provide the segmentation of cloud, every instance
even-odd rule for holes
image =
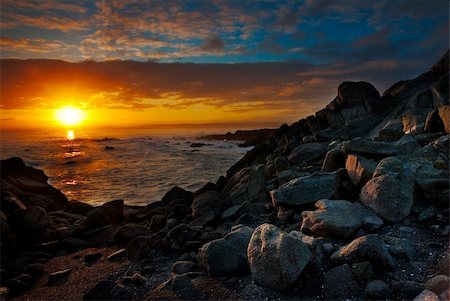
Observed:
[[[28,39],[24,38],[20,39],[12,38],[8,37],[0,36],[0,46],[3,51],[35,53],[51,53],[64,51],[70,48],[70,46],[58,41],[42,39],[39,38],[35,39]]]
[[[204,41],[200,48],[205,51],[209,51],[213,52],[217,51],[221,51],[225,49],[225,44],[223,40],[218,36],[213,36]]]

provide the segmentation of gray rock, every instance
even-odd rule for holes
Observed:
[[[331,256],[332,261],[352,263],[357,262],[367,261],[371,262],[374,266],[383,266],[387,268],[394,268],[394,261],[389,252],[384,242],[378,235],[374,234],[370,234],[365,236],[362,236],[354,240],[350,243],[342,247]]]
[[[399,139],[404,135],[403,130],[403,126],[402,122],[396,120],[396,121],[392,122],[392,121],[387,123],[378,133],[377,138],[376,136],[374,140],[379,141],[386,141],[391,142],[395,141]]]
[[[365,296],[370,299],[374,299],[379,300],[388,298],[390,295],[390,290],[386,283],[380,280],[374,280],[370,282],[366,285],[365,292]]]
[[[360,139],[359,138],[349,141],[343,142],[342,147],[342,151],[346,154],[358,154],[368,158],[376,158],[393,156],[397,154],[397,150],[395,146],[390,143],[373,141]]]
[[[435,207],[433,206],[431,206],[421,211],[418,216],[418,220],[421,221],[425,221],[430,219],[436,216],[437,215],[437,211]]]
[[[361,202],[376,212],[380,217],[389,222],[399,222],[409,215],[414,201],[414,176],[412,168],[406,163],[394,157],[390,157],[382,160],[374,171],[373,178],[365,184],[360,193]]]
[[[331,300],[350,299],[357,298],[362,296],[362,291],[360,287],[354,278],[350,267],[346,264],[339,266],[334,268],[325,273],[324,278],[324,298],[327,300]]]
[[[279,157],[276,157],[274,162],[276,173],[279,173],[289,168],[290,168],[290,164],[288,160],[285,158],[281,156],[277,156]]]
[[[247,254],[247,247],[253,232],[252,228],[245,226],[237,229],[229,233],[224,237],[220,239],[214,240],[206,244],[199,250],[198,257],[199,262],[208,272],[210,274],[215,277],[239,275],[247,273],[249,270]]]
[[[284,290],[296,283],[305,267],[311,259],[311,253],[307,245],[301,241],[290,236],[285,232],[270,224],[261,224],[253,233],[249,243],[247,252],[250,267],[253,278],[260,284],[266,287],[278,290]]]
[[[335,148],[328,151],[323,162],[321,169],[322,172],[332,172],[344,167],[345,165],[345,156],[339,148]]]
[[[192,271],[196,264],[190,261],[177,261],[173,263],[172,268],[172,272],[176,274],[184,274],[188,272]]]
[[[320,173],[294,179],[282,185],[277,189],[270,192],[272,199],[272,201],[275,206],[280,205],[297,206],[315,202],[320,199],[330,199],[338,197],[339,195],[338,189],[340,180],[340,171],[328,173]]]
[[[439,297],[433,292],[428,290],[424,290],[417,296],[412,300],[415,301],[439,301]]]
[[[345,165],[350,180],[354,186],[359,188],[366,184],[372,177],[374,171],[377,165],[375,161],[364,158],[364,157],[352,154],[348,154]]]
[[[366,223],[371,222],[371,228],[373,228],[373,224],[376,224],[377,220],[382,224],[382,221],[370,210],[358,203],[353,203],[343,200],[332,200],[324,199],[316,202],[315,205],[318,209],[314,211],[302,211],[303,220],[301,228],[302,232],[307,233],[311,233],[320,236],[342,238],[347,238],[349,237]]]
[[[114,234],[114,239],[117,245],[124,245],[134,238],[134,237],[144,235],[148,229],[145,226],[137,224],[131,223],[122,226],[118,228]]]
[[[165,248],[169,249],[180,250],[184,249],[186,242],[191,241],[196,241],[200,239],[201,233],[193,228],[192,228],[185,224],[181,224],[174,227],[169,231],[164,239],[163,243]]]
[[[371,263],[367,261],[357,263],[353,263],[351,267],[353,275],[359,282],[364,283],[372,279],[375,275],[374,269]]]
[[[248,202],[263,202],[268,200],[267,192],[265,188],[267,180],[264,170],[264,165],[260,164],[251,168],[249,175],[248,174],[247,192]]]
[[[406,238],[400,238],[388,236],[384,238],[384,240],[387,244],[389,249],[389,252],[396,257],[402,259],[406,258],[411,261],[413,260],[417,253],[415,244],[410,239]]]
[[[400,139],[394,142],[394,144],[398,151],[398,154],[405,155],[411,154],[417,151],[421,148],[419,144],[416,140],[412,135],[405,135]]]
[[[327,152],[327,148],[322,144],[318,143],[306,143],[294,148],[288,158],[289,161],[293,163],[298,163],[303,161],[309,162],[314,161],[323,157],[324,157]]]
[[[421,293],[424,288],[424,286],[418,282],[406,280],[400,280],[398,281],[393,281],[391,287],[394,294],[397,298],[403,298],[409,300],[411,300]]]
[[[222,211],[221,217],[223,220],[227,220],[232,219],[236,217],[237,217],[239,211],[243,206],[243,204],[239,204],[237,205],[231,206],[231,207],[227,209],[223,212]]]
[[[195,219],[209,212],[216,214],[214,215],[219,215],[224,207],[225,199],[222,193],[215,191],[207,191],[195,197],[193,202],[191,206],[192,208],[192,215]]]

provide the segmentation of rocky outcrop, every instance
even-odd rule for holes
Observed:
[[[247,253],[250,267],[253,278],[261,285],[277,290],[283,290],[288,288],[296,283],[305,267],[311,259],[311,253],[306,244],[301,241],[290,236],[285,232],[270,224],[264,224],[256,228],[251,237],[248,247]]]

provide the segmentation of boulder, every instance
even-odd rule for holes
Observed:
[[[345,166],[350,180],[354,186],[359,188],[365,185],[372,177],[374,171],[377,165],[375,161],[368,159],[358,155],[350,154],[346,157]]]
[[[197,241],[200,239],[201,233],[185,224],[180,224],[171,229],[167,234],[164,239],[163,243],[165,248],[177,250],[182,250],[185,246],[186,242],[191,241]]]
[[[189,191],[187,191],[177,186],[175,186],[167,192],[163,197],[161,201],[161,202],[166,204],[175,200],[183,200],[186,204],[190,204],[192,201],[193,193]]]
[[[404,135],[403,137],[398,140],[394,142],[394,145],[397,149],[398,153],[404,155],[409,155],[421,149],[420,145],[417,141],[413,136],[414,135]]]
[[[340,195],[338,189],[340,181],[340,171],[336,171],[337,172],[311,174],[313,175],[296,178],[282,185],[277,189],[270,192],[273,204],[276,206],[280,205],[297,206],[315,202],[320,199],[329,199],[336,198]]]
[[[283,290],[293,286],[298,280],[303,270],[311,258],[311,253],[307,245],[300,240],[288,235],[287,233],[270,224],[261,224],[253,233],[249,242],[247,252],[251,273],[256,282],[266,287],[278,290]]]
[[[118,228],[114,234],[114,240],[118,246],[124,245],[130,241],[137,236],[141,236],[145,234],[148,229],[147,227],[142,225],[131,223],[122,226]]]
[[[294,148],[288,158],[289,161],[293,163],[298,163],[303,161],[309,162],[314,161],[320,159],[325,156],[327,152],[327,148],[322,144],[318,143],[306,143]]]
[[[437,109],[432,110],[427,116],[425,123],[424,130],[426,132],[434,133],[439,132],[443,132],[445,131],[445,127],[443,122],[439,114],[439,110]]]
[[[391,293],[389,288],[386,284],[386,283],[380,280],[374,280],[370,282],[366,285],[365,292],[365,296],[370,299],[380,300],[384,300],[388,298],[389,298],[390,294]]]
[[[351,270],[348,264],[345,264],[334,268],[325,273],[324,278],[324,298],[327,300],[338,300],[351,299],[358,298],[362,296],[362,291],[356,280],[354,278]]]
[[[424,286],[421,284],[417,282],[408,280],[401,280],[397,281],[392,281],[392,285],[391,285],[393,293],[397,298],[398,299],[402,298],[404,299],[411,300],[419,294],[424,290]]]
[[[247,197],[249,202],[263,202],[268,201],[268,196],[267,192],[265,188],[267,179],[265,173],[263,164],[258,164],[250,169],[250,172],[248,177],[247,190]]]
[[[219,215],[224,207],[225,199],[222,193],[215,191],[208,191],[204,193],[195,197],[193,202],[191,206],[192,208],[192,217],[197,218],[207,213],[207,212],[211,212],[215,215]]]
[[[346,154],[358,154],[368,158],[382,158],[397,155],[397,149],[391,143],[372,141],[358,138],[350,141],[346,141],[342,143],[342,151]]]
[[[150,237],[146,236],[137,236],[130,241],[126,248],[127,257],[131,260],[140,260],[149,256],[149,254],[153,248],[153,241]]]
[[[35,235],[40,234],[45,231],[49,224],[49,220],[48,219],[47,214],[44,208],[37,206],[29,206],[25,211],[22,218],[22,223],[20,226],[23,232],[31,236]]]
[[[195,264],[193,262],[189,261],[177,261],[173,263],[172,268],[172,272],[175,274],[179,274],[179,275],[187,273],[191,271],[195,266]]]
[[[323,162],[321,169],[322,172],[332,172],[344,167],[345,165],[345,156],[340,149],[336,148],[327,152],[327,153]]]
[[[439,108],[439,115],[444,125],[444,129],[446,134],[450,133],[450,105],[445,105]]]
[[[425,287],[426,289],[431,291],[438,295],[439,295],[443,292],[449,290],[449,286],[450,280],[449,282],[449,277],[445,275],[438,275],[430,279],[425,283]]]
[[[163,229],[167,222],[167,218],[163,215],[160,215],[156,214],[158,215],[153,215],[150,221],[149,229],[155,233]]]
[[[343,200],[333,200],[323,199],[325,200],[320,200],[315,203],[317,210],[313,211],[303,211],[302,215],[303,219],[301,227],[302,232],[326,237],[347,238],[357,231],[359,228],[364,227],[367,222],[372,220],[376,222],[368,223],[368,230],[374,230],[373,225],[378,223],[379,227],[384,223],[370,210],[358,203],[353,203]]]
[[[412,261],[415,257],[417,253],[415,244],[410,239],[406,238],[400,238],[391,236],[387,236],[383,238],[388,247],[389,251],[392,255],[401,259],[405,259],[405,258],[410,261]]]
[[[215,277],[230,276],[234,276],[244,274],[249,271],[247,252],[247,247],[253,232],[252,228],[245,226],[237,229],[229,233],[224,237],[220,239],[214,240],[206,244],[199,250],[198,257],[199,263],[207,270],[209,274]]]
[[[361,190],[360,196],[361,202],[376,212],[380,217],[389,222],[399,222],[409,215],[414,201],[414,175],[413,170],[409,164],[394,157],[390,157],[382,160],[378,165],[371,180],[367,182]]]
[[[383,240],[376,234],[370,234],[357,238],[350,243],[342,247],[331,256],[332,261],[351,263],[358,262],[367,261],[371,262],[374,266],[378,267],[382,266],[386,268],[394,268],[394,261],[389,252]]]
[[[123,218],[123,200],[115,200],[106,203],[101,206],[94,209],[94,210],[90,211],[86,218],[85,222],[86,228],[91,230],[99,228],[108,225],[117,224],[121,222]]]

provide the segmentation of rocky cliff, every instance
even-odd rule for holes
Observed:
[[[159,202],[143,207],[125,207],[120,199],[95,208],[80,202],[70,202],[49,184],[44,173],[26,166],[20,158],[2,160],[1,239],[1,295],[9,297],[56,299],[252,299],[385,299],[448,300],[449,170],[449,55],[448,51],[430,70],[414,79],[396,83],[381,95],[369,82],[344,82],[338,88],[337,96],[326,108],[289,126],[284,124],[265,142],[256,146],[214,183],[208,183],[194,194],[175,186]]]

